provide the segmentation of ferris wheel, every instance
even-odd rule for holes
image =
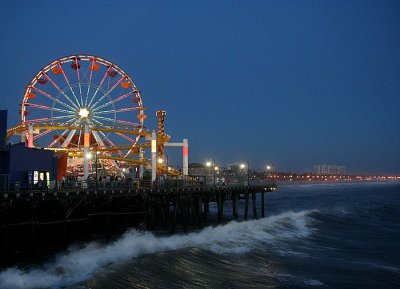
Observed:
[[[101,57],[80,54],[60,58],[43,67],[29,82],[20,105],[21,126],[31,146],[52,149],[63,149],[70,152],[79,151],[86,145],[104,150],[104,156],[116,155],[120,158],[126,158],[133,153],[140,137],[144,135],[144,121],[147,117],[140,93],[130,76],[117,65]],[[85,131],[89,129],[90,133],[85,135]]]

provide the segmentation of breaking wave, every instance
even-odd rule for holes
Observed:
[[[128,261],[138,256],[160,252],[196,247],[221,254],[228,253],[241,254],[260,247],[270,250],[275,250],[278,254],[286,243],[302,238],[307,237],[313,233],[309,225],[312,220],[310,214],[315,211],[308,210],[297,212],[288,212],[262,219],[242,222],[232,222],[216,227],[207,227],[200,231],[191,233],[162,237],[156,236],[150,232],[131,230],[127,232],[119,239],[109,244],[101,244],[97,242],[91,242],[81,247],[72,246],[65,252],[57,256],[53,260],[38,267],[29,269],[9,268],[0,273],[0,288],[58,288],[74,284],[87,279],[106,267],[112,264]],[[269,244],[267,246],[257,246],[261,243]]]

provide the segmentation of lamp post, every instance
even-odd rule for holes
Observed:
[[[98,154],[99,152],[97,151],[97,147],[95,147],[95,191],[97,191],[98,187]]]
[[[166,163],[167,173],[165,178],[167,179],[168,178],[169,168],[169,161],[168,154],[165,153]]]
[[[219,173],[219,167],[218,166],[214,166],[214,187],[216,184],[216,173],[220,174]]]
[[[242,163],[240,166],[241,169],[245,169],[243,168],[247,167],[247,186],[251,185],[250,184],[250,180],[249,169],[249,163],[246,159],[245,162],[247,164]]]
[[[165,166],[167,171],[165,175],[165,179],[167,179],[168,174],[169,170],[169,161],[168,156],[165,152],[164,155],[164,159],[162,158],[159,159],[159,163],[162,164],[165,162]]]
[[[87,188],[88,181],[89,169],[89,162],[92,158],[92,154],[89,152],[84,155],[84,177],[82,181],[81,185],[83,188]]]
[[[267,165],[266,168],[268,172],[272,173],[273,186],[275,183],[275,178],[273,170],[273,166],[271,165]]]
[[[211,161],[207,161],[206,165],[207,167],[211,167],[212,165],[213,169],[213,186],[215,186],[215,181],[216,177],[215,174],[218,169],[219,168],[215,166],[215,160],[216,159],[212,158],[212,163]]]

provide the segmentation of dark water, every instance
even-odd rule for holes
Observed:
[[[80,248],[71,248],[46,264],[29,268],[11,268],[0,272],[0,288],[215,288],[400,288],[400,183],[375,183],[370,184],[302,185],[280,186],[278,191],[267,195],[266,204],[267,218],[243,222],[233,222],[217,227],[209,227],[199,232],[163,237],[132,231],[108,246],[92,243]]]

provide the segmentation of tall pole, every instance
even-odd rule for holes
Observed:
[[[84,170],[84,180],[87,180],[89,173],[89,154],[90,136],[90,129],[88,124],[85,124],[84,129],[84,148],[83,152]]]
[[[141,165],[139,167],[139,179],[141,180],[143,179],[144,171],[144,164],[143,166],[144,158],[144,152],[142,148],[140,148],[139,151],[139,158],[141,162]]]
[[[247,185],[250,186],[250,182],[249,167],[249,162],[247,161],[246,160],[247,164]]]
[[[155,131],[152,132],[151,148],[151,152],[152,176],[151,181],[152,179],[152,184],[156,181],[157,173],[157,136]]]
[[[213,171],[213,184],[215,188],[216,185],[216,174],[215,174],[216,172],[215,159],[213,159],[213,169],[212,167]]]
[[[240,166],[241,170],[242,169],[246,168],[244,167],[247,166],[247,186],[251,185],[250,184],[250,179],[249,168],[249,164],[248,160],[245,160],[245,163],[247,164],[242,163]]]
[[[273,167],[272,165],[267,165],[267,171],[272,174],[272,176],[273,186],[275,183],[275,176],[274,172]]]
[[[28,146],[29,148],[33,148],[33,126],[34,125],[30,124],[28,126]]]
[[[272,167],[273,181],[273,185],[275,185],[275,173],[273,165]]]
[[[210,168],[211,167],[213,171],[213,184],[215,187],[215,178],[216,180],[215,171],[216,171],[215,160],[214,158],[210,159],[213,161],[211,162],[212,161],[207,161],[206,166]],[[208,172],[207,177],[209,173],[209,169]]]
[[[169,162],[168,155],[167,153],[163,154],[165,155],[166,164],[166,168],[167,172],[165,176],[165,180],[166,179],[168,178],[169,168]]]
[[[183,145],[182,149],[183,157],[183,174],[184,178],[188,176],[188,162],[189,164],[188,157],[188,139],[183,139]]]
[[[98,185],[97,186],[98,182],[98,156],[97,145],[95,148],[95,191],[97,191]]]

